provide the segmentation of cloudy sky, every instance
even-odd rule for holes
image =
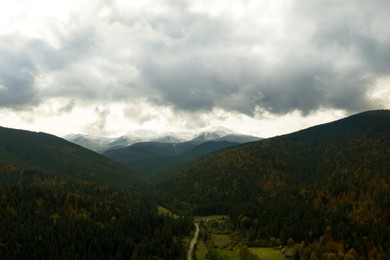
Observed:
[[[289,132],[370,109],[390,108],[390,20],[388,16],[390,1],[386,0],[268,0],[190,0],[71,0],[64,1],[42,0],[0,0],[0,125],[10,127],[49,132],[60,136],[72,133],[86,133],[94,135],[116,136],[141,130],[158,132],[184,132],[220,125],[239,132],[266,137]]]

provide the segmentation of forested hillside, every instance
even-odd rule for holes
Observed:
[[[174,219],[158,214],[155,204],[128,190],[119,189],[106,185],[97,185],[86,182],[52,174],[39,172],[31,169],[8,165],[0,168],[0,254],[2,259],[161,259],[185,259],[186,248],[183,247],[182,237],[188,234],[192,227],[192,220],[188,218]]]
[[[289,237],[299,243],[303,241],[299,254],[304,254],[309,258],[313,252],[319,257],[329,254],[340,255],[349,254],[377,258],[389,256],[390,238],[390,111],[371,111],[359,114],[331,123],[314,127],[294,133],[244,145],[206,156],[189,164],[168,181],[160,186],[162,190],[168,189],[178,198],[194,205],[194,214],[206,215],[215,214],[228,214],[232,220],[235,227],[245,238],[248,244],[269,245],[278,241],[286,244]]]
[[[134,172],[141,178],[145,179],[152,182],[161,177],[163,177],[174,169],[193,159],[218,150],[237,145],[238,143],[227,141],[207,141],[200,144],[197,144],[193,142],[169,143],[149,142],[138,143],[125,148],[110,150],[103,153],[106,157],[127,167]]]
[[[149,197],[144,197],[137,191],[149,187],[136,178],[125,168],[97,154],[59,138],[50,135],[19,130],[0,128],[0,259],[185,259],[186,252],[182,240],[184,236],[188,235],[193,227],[192,219],[183,217],[173,218],[158,213],[156,201]]]
[[[49,171],[68,176],[98,183],[120,185],[125,187],[130,186],[138,186],[142,184],[137,177],[130,171],[126,168],[110,160],[103,156],[55,136],[44,133],[39,133],[22,130],[12,129],[0,127],[0,165],[4,165],[13,164],[45,171]]]

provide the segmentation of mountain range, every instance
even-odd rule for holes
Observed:
[[[127,167],[137,174],[141,178],[153,181],[180,166],[193,159],[218,150],[237,145],[239,143],[224,141],[208,141],[203,143],[193,142],[171,143],[147,142],[137,143],[125,148],[110,150],[103,153],[104,156]]]
[[[255,141],[262,139],[254,136],[238,134],[227,128],[223,127],[213,127],[206,130],[192,136],[193,137],[187,137],[190,135],[179,135],[174,133],[158,134],[160,135],[142,134],[126,135],[115,138],[92,136],[81,134],[71,134],[64,137],[67,140],[99,153],[102,153],[111,150],[124,148],[137,143],[144,143],[148,142],[159,143],[166,143],[170,144],[186,142],[190,142],[196,144],[200,144],[209,141],[226,141],[240,143]]]
[[[257,137],[237,134],[226,128],[217,127],[200,133],[190,140],[183,142],[144,142],[136,143],[127,147],[118,149],[112,149],[104,152],[103,155],[127,167],[136,173],[141,177],[148,180],[155,181],[157,177],[160,177],[166,173],[171,172],[176,168],[191,160],[218,150],[230,147],[243,143],[257,141],[261,139]]]
[[[193,229],[192,220],[186,217],[172,218],[157,214],[157,204],[184,215],[228,215],[229,227],[242,244],[250,246],[271,246],[295,244],[295,256],[302,259],[328,258],[353,259],[389,259],[390,249],[390,110],[377,110],[365,112],[332,122],[281,136],[249,142],[250,137],[233,135],[227,131],[201,133],[188,141],[174,142],[138,142],[123,148],[97,153],[53,135],[0,127],[0,214],[2,221],[0,240],[0,254],[6,258],[23,259],[32,254],[38,258],[83,258],[87,255],[106,258],[157,259],[182,259],[186,257],[182,238]],[[116,140],[100,140],[105,145]]]

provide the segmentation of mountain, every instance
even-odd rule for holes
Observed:
[[[184,155],[191,159],[205,155],[211,153],[216,152],[216,151],[231,147],[238,145],[240,143],[228,141],[224,141],[220,140],[222,141],[208,141],[195,146],[190,150],[185,153]]]
[[[231,130],[227,128],[223,127],[214,127],[212,128],[211,128],[206,131],[200,133],[193,138],[193,139],[189,141],[196,144],[200,144],[204,142],[211,141],[219,139],[228,135],[234,134],[235,133]]]
[[[171,133],[171,134],[164,135],[156,137],[150,140],[153,142],[164,143],[178,143],[183,142],[183,139],[180,138],[175,135],[176,134]]]
[[[167,191],[173,196],[194,205],[194,214],[208,215],[215,214],[229,214],[234,226],[246,239],[250,245],[272,245],[271,237],[280,239],[283,244],[290,238],[298,242],[305,241],[306,245],[296,252],[303,254],[308,251],[307,259],[315,249],[315,254],[343,254],[351,251],[368,259],[373,255],[377,258],[389,256],[390,238],[390,110],[384,110],[365,112],[326,124],[313,127],[293,133],[237,146],[207,155],[191,162],[160,186],[162,192]]]
[[[46,172],[52,172],[57,174],[98,183],[128,185],[139,184],[138,178],[126,168],[104,157],[89,150],[58,137],[49,134],[26,131],[0,127],[0,165],[16,165],[21,167],[30,168]]]
[[[121,149],[137,143],[144,143],[148,142],[155,143],[166,143],[173,144],[177,143],[190,142],[196,145],[209,141],[224,141],[238,143],[245,143],[259,140],[260,138],[252,136],[238,134],[227,128],[223,127],[212,127],[198,134],[191,138],[188,137],[188,134],[177,134],[173,133],[155,134],[149,132],[137,131],[135,134],[125,135],[115,138],[101,137],[93,137],[88,135],[78,134],[71,134],[64,137],[64,139],[96,152],[101,153],[111,150]]]
[[[69,134],[63,138],[71,142],[82,146],[90,150],[100,153],[110,150],[119,149],[127,147],[136,143],[147,142],[172,143],[177,143],[182,142],[182,139],[171,133],[171,134],[164,135],[151,137],[145,137],[126,135],[115,138],[99,137],[92,137],[87,135],[79,134]]]
[[[245,143],[262,140],[262,138],[254,136],[239,134],[227,128],[218,126],[220,127],[214,127],[210,128],[207,130],[196,135],[193,139],[189,140],[189,142],[191,142],[195,144],[199,144],[210,141],[223,141],[237,143]]]
[[[142,143],[137,143],[125,148],[105,151],[107,152],[102,153],[109,158],[125,165],[128,162],[138,161],[147,158],[159,156],[163,157],[174,156],[181,154],[186,152],[195,146],[195,145],[186,142],[177,144],[175,143],[148,142],[140,142]]]
[[[236,145],[239,143],[224,141],[209,141],[198,144],[191,141],[187,142],[175,143],[147,142],[137,143],[125,148],[119,149],[109,150],[103,153],[103,155],[127,167],[138,174],[139,176],[150,180],[150,179],[166,173],[188,161],[201,156],[219,150]]]
[[[98,154],[60,138],[47,134],[0,127],[0,214],[1,218],[0,253],[2,259],[171,259],[185,259],[186,251],[182,238],[190,234],[194,221],[189,217],[173,218],[159,213],[156,201],[150,195],[146,198],[133,187],[142,184],[129,170]]]
[[[101,152],[112,150],[124,148],[138,143],[144,143],[148,142],[155,143],[166,143],[170,144],[179,143],[181,142],[181,139],[173,134],[166,134],[168,135],[164,135],[152,137],[148,137],[126,136],[122,136],[118,138],[106,145],[105,149]]]
[[[117,138],[97,137],[92,137],[88,135],[78,134],[72,134],[64,137],[66,140],[84,147],[90,150],[100,153],[110,149],[117,149],[126,147],[135,143],[142,142],[142,139],[137,137],[121,136]]]
[[[186,145],[190,145],[191,148],[181,152],[175,155],[169,156],[162,156],[160,155],[147,157],[142,160],[132,162],[126,164],[130,169],[139,174],[147,180],[155,182],[160,178],[164,178],[176,169],[180,167],[184,164],[194,159],[213,152],[237,145],[237,143],[221,141],[219,142],[209,141],[193,146],[192,142],[188,142],[182,143]]]
[[[133,137],[124,135],[115,139],[109,143],[104,146],[100,151],[97,152],[102,153],[105,151],[113,149],[117,149],[124,148],[133,144],[137,143],[142,142],[142,139],[138,137]]]
[[[121,164],[126,166],[143,177],[149,180],[170,172],[181,165],[193,159],[215,151],[243,143],[258,140],[261,138],[251,136],[236,134],[232,131],[223,127],[213,127],[197,135],[192,139],[188,141],[180,142],[181,139],[172,134],[153,139],[158,141],[140,142],[125,148],[107,150],[102,154]]]
[[[94,138],[87,135],[79,134],[71,134],[66,136],[63,138],[73,143],[77,144],[86,148],[93,151],[98,152],[104,151],[110,143],[114,141],[113,139],[109,138],[100,138],[96,137]]]

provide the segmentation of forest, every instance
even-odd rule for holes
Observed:
[[[131,191],[117,188],[107,185],[97,185],[71,178],[12,165],[5,165],[0,168],[0,235],[0,254],[2,259],[185,259],[186,252],[181,239],[190,233],[193,226],[192,219],[187,217],[174,218],[158,214],[155,204]]]
[[[376,111],[356,115],[339,121],[311,128],[294,133],[236,147],[206,156],[187,165],[159,187],[162,192],[168,190],[178,198],[192,206],[193,215],[202,215],[225,214],[229,216],[236,230],[241,234],[247,245],[274,246],[275,238],[285,245],[290,238],[302,246],[301,253],[308,259],[314,251],[317,258],[324,258],[329,254],[340,257],[348,253],[365,258],[379,259],[389,257],[390,239],[390,117],[390,111]]]
[[[233,234],[241,247],[240,254],[242,258],[250,256],[250,247],[277,247],[281,245],[293,246],[295,259],[389,259],[390,252],[390,111],[369,111],[330,123],[313,127],[293,133],[227,148],[195,158],[180,167],[160,173],[158,182],[140,178],[131,170],[93,152],[54,136],[26,131],[0,128],[0,257],[7,259],[185,259],[187,252],[186,242],[194,230],[194,216],[224,215],[229,234]],[[176,214],[162,214],[158,210],[159,204]],[[209,259],[220,259],[218,255],[209,254]]]

